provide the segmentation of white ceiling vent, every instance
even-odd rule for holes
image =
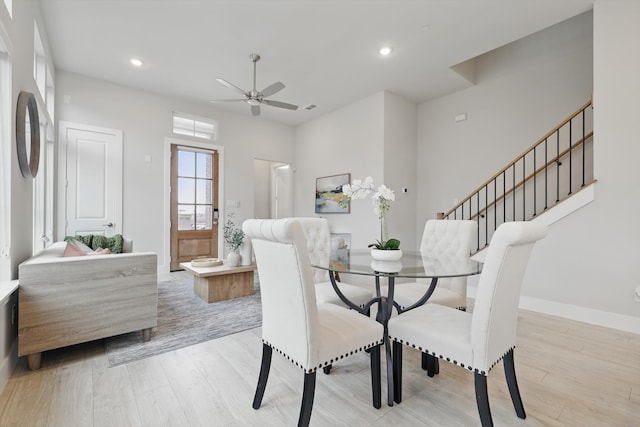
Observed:
[[[317,107],[317,105],[313,104],[309,104],[303,107],[303,108],[308,111],[311,111]]]

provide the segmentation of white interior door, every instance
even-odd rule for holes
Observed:
[[[292,216],[292,211],[291,196],[292,192],[290,166],[291,165],[285,164],[273,168],[273,187],[272,191],[273,193],[272,218],[284,218]]]
[[[60,121],[59,130],[61,191],[65,196],[64,216],[65,222],[59,229],[64,231],[63,235],[88,234],[102,234],[108,236],[122,233],[122,154],[123,146],[122,131]]]

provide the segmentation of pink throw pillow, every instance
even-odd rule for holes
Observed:
[[[86,253],[69,242],[68,242],[65,249],[63,256],[64,257],[83,256],[87,255]]]

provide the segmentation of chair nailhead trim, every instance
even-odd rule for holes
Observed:
[[[288,355],[279,349],[275,347],[267,341],[263,339],[262,342],[270,347],[274,350],[282,355],[292,363],[296,366],[303,369],[304,373],[311,373],[316,371],[316,370],[332,364],[337,361],[346,357],[368,349],[382,344],[383,340],[381,339],[375,342],[359,348],[360,349],[353,350],[349,353],[337,356],[335,358],[328,361],[322,362],[316,367],[312,367],[307,369],[305,368],[298,362],[293,359]]]
[[[489,371],[499,363],[507,354],[515,349],[515,345],[506,352],[501,356],[490,366],[488,371],[485,372],[471,366],[467,365],[466,369],[482,375],[487,376]],[[429,354],[436,357],[436,353],[427,349],[423,349],[415,344],[406,342],[403,340],[390,336],[389,335],[389,339],[390,339],[399,343],[419,350],[424,353]],[[463,368],[465,368],[464,363],[459,363],[455,360],[452,361],[449,357],[446,357],[440,354],[438,357]]]

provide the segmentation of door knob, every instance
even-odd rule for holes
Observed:
[[[110,222],[106,224],[103,224],[103,226],[108,227],[112,227],[115,225],[111,222]]]

